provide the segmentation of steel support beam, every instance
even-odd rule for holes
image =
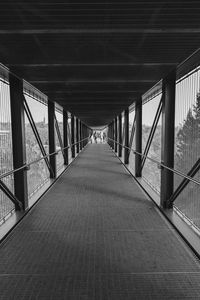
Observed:
[[[85,127],[83,123],[82,125],[82,139],[86,138],[85,137]],[[83,149],[85,145],[84,144],[84,139],[82,142],[82,147]]]
[[[109,145],[111,148],[111,143],[112,143],[110,139],[112,138],[111,135],[111,122],[109,125],[109,139],[110,137],[109,141]]]
[[[71,137],[72,151],[72,158],[75,158],[75,147],[74,142],[75,144],[75,138],[74,125],[75,121],[73,113],[71,116]]]
[[[2,190],[5,194],[13,203],[14,205],[15,203],[15,208],[16,210],[20,210],[23,209],[23,205],[22,204],[16,197],[9,189],[5,183],[0,179],[0,190]]]
[[[86,125],[84,126],[85,130],[85,134],[84,138],[88,137],[87,136],[87,133],[88,129]],[[86,138],[84,141],[84,146],[86,146],[87,142]]]
[[[68,147],[68,114],[67,112],[63,110],[63,135],[64,151],[63,149],[64,153],[64,165],[68,165],[69,161],[68,150],[70,150],[66,147]]]
[[[110,146],[112,149],[112,139],[111,141],[112,137],[112,121],[110,124]]]
[[[129,142],[129,148],[130,146],[129,153],[129,157],[130,155],[132,146],[135,134],[135,127],[136,117],[136,113],[133,121],[132,129],[131,130],[131,134]]]
[[[65,153],[63,149],[64,147],[62,138],[59,127],[58,122],[55,114],[55,127],[57,134],[58,139],[60,146],[63,157],[63,160],[65,160]]]
[[[124,118],[125,134],[125,143],[124,147],[125,145],[124,152],[124,163],[127,164],[129,163],[129,149],[126,147],[129,147],[129,109],[127,108],[124,112]]]
[[[175,102],[175,92],[176,78],[176,74],[175,70],[169,74],[163,81],[163,94],[162,117],[162,132],[161,155],[161,160],[164,165],[171,168],[174,168],[174,136]],[[161,201],[160,205],[164,208],[172,208],[172,204],[169,200],[173,193],[173,173],[165,168],[161,168]]]
[[[114,119],[112,122],[112,149],[114,150],[115,145],[114,141],[115,137],[114,132]]]
[[[80,120],[79,125],[80,139],[80,149],[81,151],[83,147],[82,136],[82,123]]]
[[[144,152],[144,154],[145,156],[143,156],[142,161],[142,166],[141,166],[143,169],[146,160],[146,155],[147,157],[153,138],[155,133],[159,120],[162,110],[162,101],[163,103],[162,97],[158,106],[154,120],[152,125],[151,130],[149,134],[148,138]]]
[[[108,125],[107,136],[107,142],[110,147],[110,124]]]
[[[135,112],[136,116],[135,131],[135,149],[138,153],[142,153],[142,99],[140,98],[136,103],[136,107]],[[136,153],[135,156],[135,176],[137,177],[141,177],[141,170],[142,170],[141,166],[142,162],[142,156]]]
[[[82,124],[82,129],[83,139],[85,139],[85,126],[86,125]],[[83,140],[83,149],[85,146],[85,140]]]
[[[117,152],[118,144],[117,145],[118,135],[117,120],[117,116],[114,121],[114,132],[115,138],[114,136],[115,142],[115,152]]]
[[[13,164],[14,170],[26,164],[26,153],[25,130],[25,125],[24,106],[23,101],[24,97],[23,92],[23,81],[10,73],[9,75],[10,89],[11,113],[12,136],[13,152]],[[27,171],[23,169],[23,170],[14,173],[15,196],[22,204],[23,209],[26,210],[28,207],[28,200],[27,177]],[[16,205],[16,209],[19,209],[18,205]]]
[[[180,194],[186,187],[191,181],[189,179],[185,178],[184,178],[171,197],[169,201],[173,203]],[[193,178],[200,169],[200,157],[195,163],[187,174],[187,176],[191,177]]]
[[[55,113],[55,103],[48,100],[48,126],[49,144],[49,154],[53,153],[56,151],[55,142],[55,117],[54,119]],[[51,166],[52,171],[50,171],[50,178],[56,178],[56,155],[52,155],[49,157],[49,161]]]
[[[82,138],[84,139],[85,138],[85,131],[84,124],[82,124]],[[83,141],[82,143],[83,147],[81,148],[84,148],[85,144],[84,145],[84,140]]]
[[[118,117],[118,126],[119,124],[118,129],[119,133],[118,138],[119,143],[118,148],[118,156],[121,157],[122,155],[122,141],[123,143],[122,138],[122,117],[121,113]]]
[[[79,152],[79,120],[80,119],[76,118],[76,138],[77,146],[76,144],[77,152],[78,154]]]
[[[50,173],[52,172],[53,174],[53,171],[49,162],[49,160],[46,156],[47,154],[44,147],[38,131],[33,118],[31,112],[24,96],[24,108],[28,119],[34,134],[43,157],[45,157],[44,160],[48,168]]]

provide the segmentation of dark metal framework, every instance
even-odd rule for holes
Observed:
[[[54,102],[48,101],[48,123],[49,131],[48,129],[49,139],[49,153],[51,154],[55,153],[55,131],[54,133],[55,124],[54,126],[55,120],[54,116],[55,114],[55,106]],[[51,155],[50,158],[50,163],[51,169],[50,174],[50,178],[55,178],[56,176],[56,157],[55,155]]]
[[[124,152],[124,163],[127,164],[129,163],[129,148],[128,150],[129,144],[129,109],[126,109],[124,112],[124,124],[125,132],[125,136],[124,147],[125,145]]]
[[[63,111],[63,144],[64,148],[63,146],[64,156],[64,165],[68,165],[69,161],[68,150],[68,113],[65,111]]]
[[[117,141],[119,141],[118,150],[118,156],[121,157],[122,155],[122,116],[123,115],[119,114],[118,119],[118,130],[119,134],[118,136],[119,140]]]
[[[162,129],[161,152],[161,161],[165,166],[170,168],[174,168],[174,140],[175,106],[175,94],[176,76],[176,72],[174,69],[163,81],[162,114]],[[172,203],[168,202],[173,193],[174,173],[170,172],[167,168],[161,168],[161,206],[164,208],[172,208]]]
[[[135,156],[135,177],[142,177],[142,172],[146,159],[149,159],[156,163],[160,166],[161,174],[161,182],[160,203],[163,208],[172,209],[173,203],[178,196],[189,183],[191,180],[200,169],[200,159],[198,160],[187,174],[175,191],[173,189],[173,181],[174,173],[179,173],[174,169],[174,130],[175,108],[175,97],[176,75],[176,70],[172,70],[159,84],[158,87],[156,86],[150,91],[149,95],[145,95],[149,100],[158,95],[162,92],[162,94],[155,116],[143,154],[142,152],[142,98],[136,102],[135,111],[135,117],[132,128],[129,145],[127,142],[127,136],[129,124],[127,116],[129,111],[125,109],[124,116],[124,133],[125,141],[123,146],[122,143],[122,139],[118,138],[113,132],[113,125],[116,121],[115,118],[108,128],[108,142],[114,150],[113,144],[124,148],[124,161],[127,165],[128,162],[126,153],[132,151],[132,141],[135,134],[135,149],[133,149]],[[148,157],[148,153],[161,115],[162,113],[162,123],[161,146],[162,146],[161,153],[161,162],[157,162],[157,161]],[[119,117],[119,127],[121,122],[121,114]],[[121,131],[119,128],[119,137]]]
[[[65,166],[69,163],[68,158],[69,140],[70,134],[68,120],[68,113],[63,110],[63,142],[62,139],[61,134],[55,114],[55,102],[48,101],[49,146],[49,154],[47,154],[44,147],[35,123],[30,109],[24,95],[24,81],[12,73],[9,73],[10,96],[11,110],[12,139],[13,149],[13,163],[14,169],[0,176],[0,189],[14,204],[16,210],[24,210],[28,209],[28,200],[27,177],[27,172],[30,168],[30,165],[42,160],[44,160],[48,169],[50,174],[50,178],[56,178],[56,168],[55,157],[58,151],[55,151],[55,130],[56,130],[59,142],[64,159]],[[42,155],[42,157],[30,163],[26,164],[26,154],[25,131],[25,112],[28,119]],[[81,130],[79,131],[83,126],[77,117],[76,121],[78,125],[77,128],[77,142],[73,143],[72,147],[78,144],[87,144],[87,133],[89,132],[89,128],[85,126],[85,134],[81,135]],[[15,193],[12,192],[3,181],[4,177],[14,174],[14,185]]]
[[[141,166],[142,160],[142,156],[138,154],[141,153],[142,153],[142,98],[141,98],[137,101],[136,105],[136,109],[135,113],[136,119],[136,125],[135,142],[136,151],[135,158],[135,176],[137,177],[141,177],[141,170],[142,170]]]
[[[76,145],[77,153],[79,153],[79,143],[80,139],[79,134],[79,120],[80,119],[76,118],[76,142],[77,144]]]
[[[147,142],[145,147],[144,151],[143,155],[144,153],[143,159],[142,157],[141,169],[143,168],[146,160],[146,156],[147,156],[153,139],[158,123],[162,110],[162,103],[163,101],[162,96],[156,112],[154,120],[152,125],[151,130],[149,134]]]
[[[118,146],[117,142],[118,138],[118,130],[117,117],[116,117],[114,121],[114,133],[115,141],[114,145],[115,149],[115,152],[117,152],[117,148]]]
[[[173,203],[195,175],[200,169],[200,159],[198,159],[191,169],[186,175],[175,191],[173,185],[173,174],[178,172],[174,169],[174,131],[175,89],[177,76],[183,75],[184,68],[182,65],[178,73],[174,70],[167,75],[159,84],[159,87],[153,87],[151,92],[154,96],[158,94],[160,90],[160,86],[162,83],[162,96],[156,112],[152,127],[143,154],[142,151],[142,97],[137,99],[135,107],[135,117],[132,128],[131,135],[129,141],[129,110],[127,107],[124,112],[124,125],[122,133],[122,114],[120,114],[108,125],[108,142],[112,149],[120,156],[122,155],[122,147],[124,147],[124,163],[128,165],[131,148],[134,136],[135,136],[135,147],[134,151],[135,157],[135,177],[141,177],[143,168],[147,159],[150,159],[159,165],[161,172],[161,184],[160,203],[163,208],[168,209],[173,207]],[[0,188],[11,200],[15,205],[17,209],[27,209],[28,205],[27,186],[27,176],[25,138],[24,111],[26,113],[40,149],[44,160],[50,173],[51,178],[56,178],[56,158],[54,128],[56,130],[63,155],[65,165],[69,164],[68,157],[68,151],[69,143],[72,150],[72,157],[74,158],[76,153],[83,149],[86,144],[91,131],[83,122],[76,118],[76,132],[75,129],[75,116],[71,114],[71,134],[70,134],[67,111],[63,111],[63,135],[64,133],[63,142],[55,114],[55,103],[48,100],[49,134],[49,155],[46,153],[30,110],[23,93],[23,80],[10,73],[9,77],[11,101],[12,128],[13,146],[13,155],[14,169],[21,169],[14,173],[15,194],[11,192],[0,178]],[[162,140],[161,163],[148,157],[149,150],[161,115],[162,115]],[[123,142],[123,135],[124,137],[124,145]]]
[[[51,175],[51,172],[53,175],[53,170],[51,164],[50,165],[49,161],[47,157],[46,158],[47,154],[42,143],[41,139],[36,126],[34,121],[30,110],[26,100],[24,96],[23,98],[24,102],[24,109],[28,118],[30,124],[33,131],[38,144],[42,154],[45,159],[44,159],[47,166]],[[55,149],[54,150],[55,152]]]
[[[10,89],[11,109],[11,117],[13,150],[13,166],[15,170],[26,164],[26,158],[25,127],[24,104],[23,85],[23,81],[12,74],[9,74]],[[18,172],[14,173],[14,178],[15,196],[22,204],[24,210],[26,210],[28,206],[28,199],[27,176],[27,172],[24,168]],[[13,200],[14,198],[10,195],[9,199]]]
[[[135,115],[132,126],[130,138],[129,145],[129,149],[130,147],[129,152],[129,156],[131,151],[130,149],[132,148],[132,146],[135,134],[135,129],[136,117],[136,113]]]
[[[75,158],[75,144],[74,146],[75,142],[75,125],[74,127],[75,123],[75,118],[73,114],[71,116],[71,146],[72,154],[72,158]]]
[[[180,184],[174,192],[172,196],[170,197],[169,201],[169,205],[172,205],[173,203],[179,195],[191,181],[192,180],[190,180],[186,178],[184,178]],[[200,159],[197,160],[197,161],[190,170],[187,174],[187,176],[191,177],[192,179],[195,176],[200,169]]]
[[[15,205],[16,210],[21,210],[23,208],[22,204],[17,198],[9,189],[6,185],[1,179],[0,181],[0,188],[5,194]]]
[[[64,149],[63,141],[61,135],[61,134],[58,123],[56,116],[57,115],[54,115],[55,121],[55,127],[57,134],[60,146],[64,161],[66,160],[65,155],[65,153],[63,149]]]

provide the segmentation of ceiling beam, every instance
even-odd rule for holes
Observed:
[[[179,63],[171,62],[151,62],[147,63],[101,63],[103,64],[99,63],[51,63],[53,64],[48,63],[44,63],[26,64],[22,64],[24,63],[18,64],[7,64],[8,67],[18,67],[29,68],[48,67],[98,67],[96,66],[105,67],[115,66],[117,67],[121,66],[126,67],[133,66],[133,67],[137,66],[146,67],[152,67],[157,66],[155,67],[164,66],[174,66],[178,64]]]
[[[76,28],[62,29],[64,28],[56,29],[50,29],[52,28],[46,29],[1,29],[0,31],[0,35],[4,35],[17,34],[27,35],[32,34],[30,35],[39,34],[37,35],[44,34],[97,34],[149,34],[190,34],[195,33],[199,34],[200,32],[200,27],[198,28],[168,28],[164,29],[160,28],[161,29],[150,28],[146,29],[140,28],[99,28],[101,29]]]
[[[30,80],[29,82],[32,84],[54,84],[61,83],[65,84],[74,83],[102,83],[106,84],[109,83],[113,84],[124,83],[155,83],[159,80],[145,79],[126,80],[120,79],[115,79],[113,80],[52,80],[50,81],[46,80]]]

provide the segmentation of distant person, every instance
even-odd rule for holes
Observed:
[[[107,133],[103,132],[103,143],[107,142],[106,141],[106,134]]]
[[[90,143],[94,142],[92,140],[92,134],[93,136],[92,132],[89,137],[89,138]]]
[[[101,141],[101,135],[99,131],[97,134],[97,143],[100,143]]]
[[[96,130],[93,134],[94,142],[97,143],[97,135]]]

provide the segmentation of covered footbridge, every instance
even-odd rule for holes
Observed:
[[[200,201],[199,196],[200,174],[200,76],[199,26],[200,8],[199,1],[149,1],[107,2],[97,1],[77,2],[44,0],[35,2],[1,1],[0,7],[0,219],[0,299],[100,299],[200,299]],[[105,137],[95,139],[94,135]]]

